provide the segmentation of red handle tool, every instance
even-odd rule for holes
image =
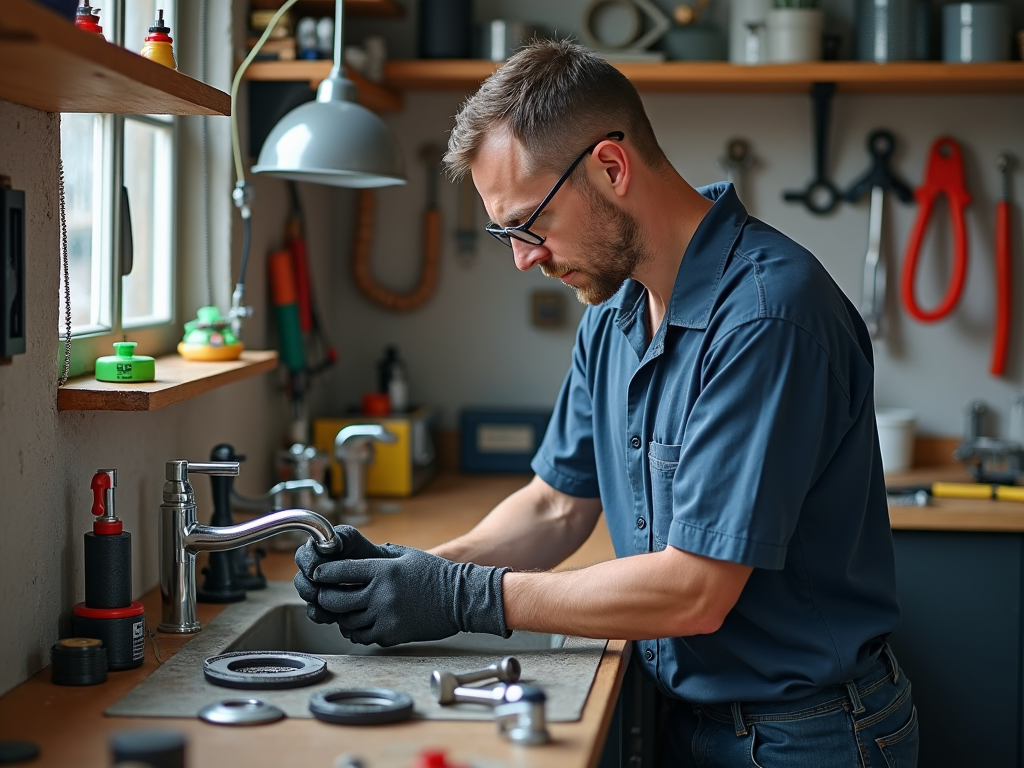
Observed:
[[[939,137],[931,148],[924,184],[914,192],[920,207],[909,239],[902,272],[901,298],[909,314],[921,322],[932,322],[947,316],[958,302],[964,287],[967,268],[967,242],[964,211],[971,199],[965,187],[961,150],[957,142],[949,137]],[[929,310],[919,307],[914,294],[914,281],[924,233],[936,199],[940,193],[947,195],[954,238],[954,254],[950,281],[946,294],[937,306]]]
[[[1008,176],[1009,170],[1009,156],[1000,154],[997,163],[1003,176],[1003,188],[1002,199],[997,203],[996,212],[995,255],[996,297],[996,312],[992,356],[990,368],[992,375],[1001,376],[1004,372],[1008,347],[1012,307],[1012,282],[1010,244],[1011,227],[1010,223],[1009,190]]]

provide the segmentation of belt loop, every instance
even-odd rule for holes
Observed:
[[[864,712],[865,708],[861,701],[855,681],[849,681],[845,683],[853,714],[859,714]]]
[[[899,679],[899,666],[894,654],[894,653],[888,643],[883,646],[883,650],[890,664],[893,681],[894,683],[898,683]]]
[[[739,702],[733,702],[731,705],[731,709],[734,723],[735,731],[737,737],[748,735],[748,730],[743,718]]]

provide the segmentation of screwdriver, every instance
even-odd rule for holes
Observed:
[[[996,315],[990,373],[998,377],[1004,373],[1010,332],[1012,304],[1012,281],[1010,247],[1009,175],[1011,163],[1010,156],[1004,153],[998,156],[997,165],[1002,177],[1002,194],[996,208],[995,252],[996,286]]]

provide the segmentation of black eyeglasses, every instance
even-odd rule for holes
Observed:
[[[528,219],[522,224],[511,227],[502,227],[494,223],[488,224],[485,228],[488,233],[507,246],[512,248],[512,238],[533,245],[542,245],[547,239],[529,230],[545,207],[572,173],[579,163],[596,148],[597,143],[585,149],[572,163],[561,176],[543,200]],[[620,131],[614,131],[607,134],[607,138],[619,141],[624,140],[624,133]]]

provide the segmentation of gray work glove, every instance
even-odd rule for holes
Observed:
[[[317,604],[316,597],[321,585],[313,583],[313,573],[319,565],[341,557],[357,559],[387,557],[386,551],[366,539],[355,527],[344,525],[333,528],[341,546],[339,552],[330,557],[324,556],[315,549],[312,538],[297,549],[294,558],[300,572],[293,578],[293,583],[300,596],[307,602],[307,617],[316,623],[329,624],[338,622],[338,615],[325,610]]]
[[[356,643],[389,646],[407,642],[443,639],[459,632],[484,632],[507,637],[510,633],[506,627],[502,598],[502,576],[508,569],[453,562],[420,550],[392,544],[374,545],[350,526],[336,528],[343,543],[343,559],[326,561],[320,556],[310,557],[308,552],[296,552],[296,561],[302,570],[294,579],[299,595],[311,605],[308,613],[314,621],[337,622],[343,634]]]

